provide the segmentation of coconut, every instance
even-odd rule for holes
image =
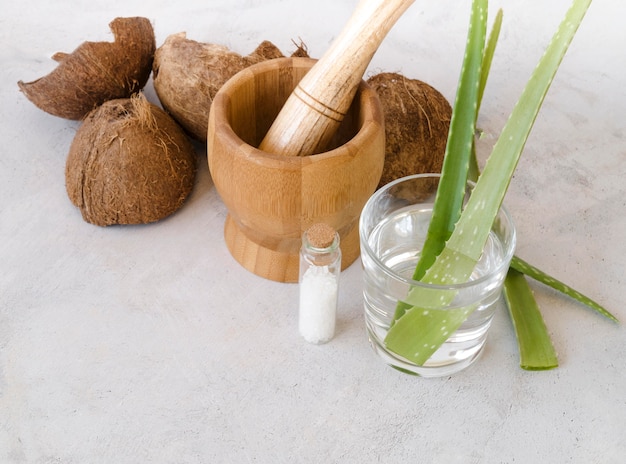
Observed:
[[[53,115],[68,119],[79,120],[96,107],[108,100],[128,97],[142,89],[149,78],[156,46],[153,28],[149,20],[141,17],[115,18],[109,25],[115,39],[115,42],[85,42],[70,54],[58,52],[52,58],[60,64],[49,74],[30,83],[18,82],[19,87],[29,100],[41,109]]]
[[[268,41],[264,41],[249,55],[243,56],[222,45],[198,42],[186,38],[186,33],[182,32],[168,36],[163,45],[156,49],[153,66],[153,81],[155,90],[164,109],[195,139],[205,142],[207,138],[209,112],[213,98],[222,85],[236,73],[253,64],[270,59],[283,57],[282,53],[275,45]],[[299,46],[295,53],[306,54],[305,46]]]
[[[117,224],[138,224],[154,222],[167,216],[179,209],[192,190],[196,171],[196,157],[192,144],[180,126],[163,110],[147,101],[141,93],[130,98],[109,100],[88,114],[79,128],[71,145],[66,164],[66,187],[69,198],[80,210],[85,221],[102,226]]]
[[[384,113],[386,142],[384,167],[379,187],[401,177],[414,174],[441,172],[452,111],[451,105],[441,93],[430,85],[416,79],[410,79],[398,73],[381,73],[370,77],[367,81],[378,93]]]

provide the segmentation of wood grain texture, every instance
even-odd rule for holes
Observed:
[[[340,233],[344,269],[359,256],[358,219],[363,205],[374,191],[381,176],[384,159],[384,132],[382,111],[377,94],[363,81],[332,143],[333,148],[327,152],[305,157],[288,157],[262,151],[256,147],[296,85],[314,65],[314,60],[303,58],[282,58],[255,65],[234,76],[216,95],[210,114],[208,136],[208,164],[217,190],[228,209],[229,215],[225,228],[225,239],[231,253],[246,269],[269,279],[285,282],[295,282],[298,278],[298,257],[302,233],[313,223],[326,222]]]
[[[332,138],[338,129],[350,106],[365,71],[378,47],[389,31],[414,0],[361,0],[343,30],[328,50],[293,91],[259,147],[264,151],[289,156],[302,156],[320,153],[326,150]]]

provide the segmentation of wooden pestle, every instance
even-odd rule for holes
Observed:
[[[266,152],[291,156],[304,156],[323,152],[340,125],[351,104],[359,84],[374,54],[382,41],[398,19],[415,0],[361,0],[343,30],[328,50],[298,84],[289,97],[258,148]]]

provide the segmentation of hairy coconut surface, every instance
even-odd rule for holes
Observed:
[[[186,33],[182,32],[168,36],[163,45],[156,49],[153,66],[153,80],[155,90],[163,107],[193,138],[204,142],[207,138],[209,112],[214,96],[225,82],[242,69],[262,61],[285,56],[276,46],[268,41],[264,41],[249,55],[243,56],[221,45],[194,41],[186,38]],[[306,54],[306,49],[300,45],[295,53]]]
[[[441,93],[431,86],[419,80],[407,78],[398,73],[381,73],[370,77],[367,81],[378,93],[383,109],[385,120],[386,150],[383,172],[379,187],[401,177],[421,173],[433,173],[441,171],[445,150],[452,111],[451,105]]]
[[[170,116],[158,107],[147,101],[143,95],[139,94],[130,98],[107,101],[87,115],[72,142],[66,164],[66,187],[69,198],[80,210],[85,221],[98,225],[150,223],[166,217],[181,207],[193,188],[196,170],[196,156],[192,145],[186,134]]]
[[[156,45],[153,28],[149,20],[141,17],[115,18],[109,25],[115,39],[114,42],[84,42],[72,54],[56,53],[52,58],[60,64],[48,75],[29,83],[18,82],[19,87],[29,100],[41,109],[53,115],[68,119],[79,120],[96,107],[106,101],[119,98],[127,98],[144,87],[150,75]]]

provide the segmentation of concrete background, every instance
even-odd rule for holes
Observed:
[[[362,315],[361,270],[358,261],[342,274],[337,336],[328,345],[311,346],[297,334],[297,286],[266,281],[242,269],[230,256],[221,237],[226,211],[212,184],[203,147],[197,146],[200,168],[194,192],[179,213],[148,226],[101,228],[85,223],[64,192],[65,157],[79,123],[56,118],[37,109],[18,91],[17,80],[31,81],[46,74],[56,66],[49,56],[58,51],[70,52],[84,41],[112,40],[107,24],[117,16],[145,16],[152,21],[159,46],[169,34],[186,31],[190,39],[224,44],[245,55],[267,38],[288,54],[295,48],[292,41],[304,40],[312,56],[320,57],[343,27],[357,1],[254,0],[216,1],[28,1],[5,4],[0,16],[0,463],[307,463],[322,462],[525,463],[620,463],[626,454],[625,330],[578,304],[539,285],[532,284],[560,358],[560,368],[543,373],[520,370],[515,337],[504,305],[498,311],[484,356],[468,370],[452,377],[428,380],[406,376],[384,365],[368,347]],[[592,296],[625,320],[626,153],[625,142],[626,89],[624,3],[619,0],[595,0],[567,55],[529,140],[506,200],[519,232],[518,255]],[[469,1],[416,1],[395,26],[372,61],[368,74],[392,70],[426,81],[453,101],[465,41]],[[504,24],[479,122],[484,135],[478,147],[483,160],[568,5],[568,0],[493,0],[490,12],[504,6]],[[157,99],[149,82],[145,92],[154,103]]]

